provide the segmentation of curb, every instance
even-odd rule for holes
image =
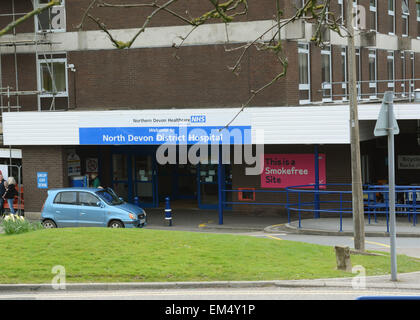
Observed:
[[[353,288],[352,281],[353,278],[342,278],[344,279],[296,280],[284,280],[262,281],[228,281],[206,282],[182,282],[164,283],[160,282],[138,283],[86,283],[66,284],[65,289],[54,289],[51,284],[12,284],[0,285],[0,293],[21,292],[29,293],[67,291],[73,292],[82,291],[103,291],[126,290],[154,290],[185,289],[206,289],[229,288],[237,289],[246,288],[345,288]],[[369,279],[367,277],[366,289],[388,289],[411,290],[417,290],[420,292],[420,284],[403,283],[399,282],[394,283],[390,281],[379,283],[368,283]],[[363,290],[358,287],[357,290]]]
[[[330,236],[354,236],[354,233],[349,231],[334,231],[314,229],[308,229],[300,228],[296,227],[289,224],[285,224],[281,227],[275,226],[269,226],[264,229],[264,232],[269,233],[277,233],[283,231],[288,231],[292,233],[299,234],[313,235]],[[391,235],[387,232],[369,232],[365,232],[365,237],[388,237]],[[420,238],[420,233],[397,233],[397,237],[401,237]]]

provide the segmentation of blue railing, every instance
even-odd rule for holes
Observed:
[[[251,193],[254,195],[264,193],[278,194],[285,195],[282,200],[274,202],[263,202],[255,200],[256,196],[251,199],[239,201],[224,201],[224,205],[239,205],[278,206],[283,207],[287,210],[288,220],[290,224],[293,213],[297,213],[298,223],[298,227],[302,229],[302,215],[306,213],[313,213],[315,218],[319,218],[321,213],[325,216],[325,214],[335,214],[339,216],[339,231],[343,232],[343,217],[352,217],[352,197],[351,184],[321,184],[319,185],[308,185],[292,186],[288,187],[283,190],[255,190],[251,188],[247,189],[229,190],[223,190],[224,193]],[[371,224],[371,216],[373,216],[376,223],[378,215],[385,215],[387,224],[387,232],[389,232],[389,195],[388,186],[384,185],[363,185],[364,203],[364,211],[368,216],[368,223]],[[417,222],[417,214],[420,213],[420,186],[396,186],[395,189],[396,202],[395,209],[397,215],[407,215],[409,220],[415,227]]]

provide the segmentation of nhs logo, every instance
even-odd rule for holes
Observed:
[[[190,122],[193,123],[205,123],[206,121],[206,116],[204,115],[195,115],[190,117]]]

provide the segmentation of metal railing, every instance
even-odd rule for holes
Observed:
[[[413,102],[415,97],[415,89],[416,82],[420,82],[420,79],[416,78],[417,79],[406,79],[384,80],[377,80],[371,81],[369,80],[357,81],[357,89],[358,99],[364,101],[373,101],[380,100],[387,91],[393,91],[396,100]],[[323,101],[331,99],[331,102],[339,102],[340,100],[334,98],[341,98],[342,101],[349,101],[349,94],[348,90],[349,86],[349,82],[328,82],[322,84],[322,90]],[[383,92],[378,90],[380,84],[392,84],[392,86],[387,86],[383,90]],[[397,84],[401,84],[399,87],[397,91]],[[343,93],[338,93],[342,89]]]
[[[230,193],[251,193],[253,196],[247,199],[239,201],[226,201],[226,195],[222,202],[224,206],[229,205],[253,205],[260,206],[281,207],[286,209],[288,218],[288,223],[291,223],[293,214],[297,214],[298,228],[302,228],[302,217],[304,214],[313,213],[315,219],[333,215],[338,216],[339,220],[339,231],[343,232],[343,218],[348,217],[352,217],[352,197],[351,184],[326,184],[312,185],[289,186],[283,190],[259,190],[251,189],[223,190],[223,194]],[[364,212],[368,217],[368,223],[371,224],[371,216],[377,223],[377,217],[383,214],[386,218],[386,224],[388,234],[389,232],[389,195],[388,186],[384,185],[364,185]],[[417,223],[417,214],[420,214],[420,186],[395,186],[396,206],[396,215],[408,215],[408,221],[413,223],[415,227]],[[256,194],[267,194],[282,195],[283,199],[265,201],[257,200]],[[218,210],[223,210],[220,206]]]

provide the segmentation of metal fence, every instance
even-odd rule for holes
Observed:
[[[288,187],[283,190],[256,190],[252,188],[247,189],[227,190],[223,190],[224,195],[229,192],[237,195],[238,201],[223,201],[224,206],[219,206],[219,214],[223,214],[223,207],[234,205],[248,205],[278,207],[286,208],[289,224],[295,216],[298,222],[298,228],[302,228],[302,218],[303,214],[314,213],[314,218],[333,217],[339,218],[339,231],[343,232],[343,218],[352,217],[352,197],[351,184],[321,184],[319,185],[310,185],[292,186]],[[364,203],[364,212],[368,217],[368,223],[371,224],[372,217],[376,223],[378,216],[386,216],[387,232],[389,232],[389,193],[388,186],[384,185],[363,185]],[[396,204],[396,215],[406,215],[415,227],[417,223],[417,216],[420,212],[420,186],[396,186],[395,190]],[[256,200],[255,194],[271,194],[274,196],[266,201]],[[244,199],[238,195],[245,193],[253,195]],[[273,202],[273,197],[278,199]]]

